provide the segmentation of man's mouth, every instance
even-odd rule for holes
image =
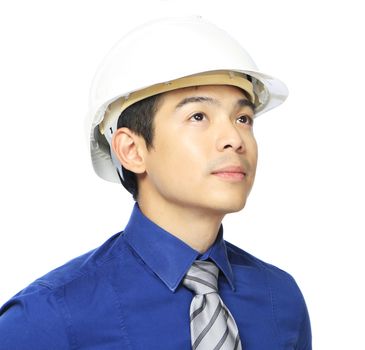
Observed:
[[[212,174],[224,179],[230,180],[234,180],[238,181],[243,180],[246,176],[247,175],[243,168],[240,166],[233,165],[224,167],[221,168],[213,171]]]

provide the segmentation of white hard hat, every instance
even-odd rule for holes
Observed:
[[[99,67],[91,85],[89,117],[87,125],[93,166],[97,174],[105,180],[121,183],[117,172],[123,177],[122,168],[110,148],[112,134],[116,127],[118,118],[122,111],[135,102],[156,94],[188,86],[221,84],[238,86],[247,91],[256,108],[255,117],[281,104],[287,98],[288,90],[283,82],[260,72],[251,58],[238,42],[221,29],[197,16],[161,19],[150,22],[131,31],[114,46]]]

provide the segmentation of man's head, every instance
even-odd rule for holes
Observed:
[[[240,91],[250,101],[255,110],[255,117],[279,105],[286,99],[288,92],[286,86],[280,80],[260,72],[249,55],[239,43],[224,31],[199,17],[160,19],[143,25],[130,32],[116,44],[103,61],[94,78],[90,92],[89,125],[88,129],[92,162],[96,173],[103,179],[114,182],[121,182],[137,197],[137,188],[133,173],[138,174],[139,187],[144,188],[153,184],[145,181],[144,173],[149,174],[150,160],[145,165],[145,169],[130,169],[126,160],[121,164],[118,153],[113,151],[114,133],[120,133],[119,129],[126,127],[142,141],[129,144],[138,146],[141,151],[143,143],[148,156],[145,160],[155,159],[153,151],[160,154],[161,150],[156,151],[158,136],[156,130],[161,128],[158,123],[164,109],[176,94],[194,91],[202,91],[207,92],[208,86],[217,86],[221,88],[208,91]],[[169,143],[166,155],[180,151],[178,147],[188,141],[184,139],[175,145]],[[225,166],[224,162],[231,163],[239,159],[216,159],[217,165]],[[206,99],[204,105],[219,107],[217,103],[210,103],[213,99]],[[208,169],[215,158],[212,154],[206,160]],[[187,160],[179,162],[175,166],[188,166]],[[133,137],[125,133],[124,138],[135,141]],[[235,146],[227,145],[226,150],[232,150]],[[175,115],[176,110],[168,112]],[[230,186],[240,187],[237,183]],[[146,52],[154,53],[146,56]],[[222,131],[228,129],[222,126]]]
[[[138,103],[124,111],[118,121],[118,130],[113,134],[112,147],[113,151],[125,169],[138,181],[138,199],[152,201],[162,206],[167,204],[188,206],[198,210],[203,208],[222,213],[238,211],[243,208],[254,181],[257,159],[257,148],[252,128],[255,107],[245,91],[234,86],[222,85],[206,85],[179,89],[161,94]]]

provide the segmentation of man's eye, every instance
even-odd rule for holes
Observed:
[[[240,122],[240,123],[252,126],[253,124],[253,118],[247,115],[243,115],[238,118],[238,119]]]
[[[191,116],[190,119],[193,119],[195,121],[202,121],[204,119],[205,115],[206,114],[202,113],[198,112],[200,113],[196,113]]]

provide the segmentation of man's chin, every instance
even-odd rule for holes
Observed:
[[[233,206],[233,205],[227,210],[230,210],[226,213],[232,213],[241,211],[245,206],[246,202],[245,200],[245,202],[241,203],[238,205]]]
[[[227,202],[223,203],[224,202],[218,203],[216,202],[213,210],[225,215],[226,214],[238,212],[242,210],[245,206],[246,202],[246,200],[242,201],[243,200],[237,201],[228,200]]]

